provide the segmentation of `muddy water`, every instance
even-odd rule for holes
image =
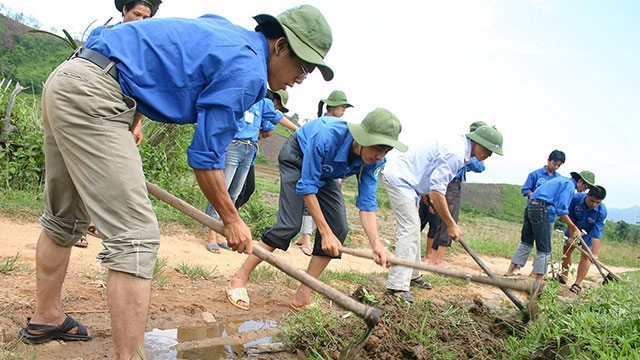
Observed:
[[[269,319],[219,323],[205,326],[186,326],[167,330],[155,329],[145,334],[145,350],[150,360],[167,360],[180,359],[189,360],[200,359],[204,360],[211,359],[237,359],[244,354],[246,348],[261,344],[273,342],[271,337],[265,337],[245,343],[240,343],[236,340],[230,341],[229,337],[263,329],[272,329],[277,326],[277,322]],[[197,340],[206,341],[207,346],[178,351],[175,347],[184,348],[178,345]]]

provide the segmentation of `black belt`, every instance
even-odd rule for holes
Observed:
[[[231,142],[237,142],[245,144],[252,146],[256,146],[257,148],[257,142],[251,141],[253,140],[243,139],[235,139]]]
[[[549,206],[550,204],[540,200],[534,199],[530,201],[530,204],[538,205]]]
[[[105,56],[98,52],[84,47],[81,47],[75,51],[69,58],[70,59],[77,57],[87,60],[93,63],[102,69],[105,69],[110,66],[110,68],[107,73],[111,76],[118,82],[118,70],[113,61]]]

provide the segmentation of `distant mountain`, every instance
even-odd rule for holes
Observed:
[[[640,221],[640,206],[636,206],[626,209],[608,208],[608,213],[607,220],[613,221],[615,222],[620,221],[624,221],[629,224],[638,224]]]

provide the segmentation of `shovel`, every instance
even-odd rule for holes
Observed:
[[[588,245],[584,241],[580,235],[576,234],[574,237],[574,242],[577,242],[579,245],[578,249],[589,258],[591,262],[595,265],[600,274],[603,278],[603,285],[610,281],[623,281],[620,277],[611,271],[606,267],[597,259],[596,259]],[[583,229],[581,234],[586,235],[586,233]],[[603,273],[607,270],[607,274]]]
[[[362,318],[368,326],[367,331],[356,346],[357,347],[364,343],[371,333],[373,329],[379,322],[381,318],[381,310],[361,303],[319,280],[296,268],[287,262],[259,246],[255,242],[252,254],[275,267],[309,287],[337,304]],[[222,223],[216,220],[177,197],[154,184],[146,182],[149,193],[202,224],[221,234],[224,234],[224,227]]]

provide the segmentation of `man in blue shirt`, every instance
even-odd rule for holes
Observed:
[[[258,24],[255,31],[244,29],[219,16],[207,15],[197,19],[157,18],[120,24],[93,37],[50,75],[44,87],[42,103],[45,132],[46,177],[45,182],[45,210],[40,220],[44,228],[36,247],[37,299],[34,314],[19,335],[24,342],[40,343],[52,340],[91,340],[91,335],[80,323],[64,313],[60,300],[71,247],[87,230],[89,219],[101,230],[103,249],[98,256],[103,266],[108,268],[107,293],[116,359],[138,358],[143,340],[151,293],[151,281],[159,245],[160,233],[147,191],[140,157],[132,133],[139,131],[140,123],[133,120],[136,110],[156,121],[180,124],[195,124],[193,139],[187,150],[188,163],[194,170],[197,183],[222,219],[227,240],[231,248],[240,252],[252,253],[251,231],[240,217],[229,197],[224,179],[225,151],[238,129],[238,122],[245,110],[265,96],[268,88],[279,90],[301,83],[317,66],[326,80],[332,79],[334,73],[323,61],[332,44],[331,30],[323,15],[314,6],[302,5],[275,16],[262,14],[254,17]]]
[[[583,171],[579,173],[571,172],[571,178],[560,176],[545,182],[537,188],[529,198],[525,212],[521,235],[521,241],[512,258],[505,276],[513,276],[515,269],[524,266],[533,248],[535,242],[536,252],[533,263],[533,272],[537,289],[544,285],[544,276],[547,272],[551,253],[551,240],[552,226],[557,216],[567,224],[571,239],[575,234],[579,234],[579,230],[569,216],[569,207],[575,191],[582,192],[595,186],[595,175],[589,171]]]
[[[547,164],[541,168],[533,171],[529,174],[521,190],[522,195],[529,198],[535,189],[545,182],[561,175],[557,171],[561,165],[565,162],[566,158],[564,152],[557,150],[553,150],[549,155]]]
[[[249,171],[253,166],[257,153],[259,136],[263,133],[271,133],[278,122],[294,132],[298,128],[293,122],[286,118],[282,112],[276,109],[275,103],[269,98],[264,98],[247,110],[239,126],[239,130],[227,150],[224,173],[227,190],[231,199],[235,204],[245,184]],[[207,250],[213,253],[220,253],[220,248],[229,249],[228,244],[220,234],[210,229],[208,233],[206,246]],[[220,221],[219,216],[208,202],[204,212]],[[273,92],[269,89],[269,93],[272,97]],[[278,90],[282,93],[287,91]]]
[[[590,247],[593,255],[597,257],[604,228],[607,215],[606,205],[602,202],[606,196],[606,191],[604,187],[600,186],[595,186],[586,193],[576,193],[571,202],[569,209],[569,217],[578,228],[586,233],[582,238],[586,245]],[[570,265],[572,262],[572,253],[578,244],[573,244],[573,238],[568,237],[570,235],[567,228],[564,233],[568,238],[563,247],[562,273],[558,277],[559,282],[566,284]],[[578,266],[575,283],[570,287],[571,291],[577,294],[582,290],[581,285],[591,265],[591,261],[587,255],[582,254]]]
[[[401,125],[396,116],[387,110],[379,108],[366,115],[361,124],[348,123],[330,116],[322,117],[307,123],[295,132],[284,144],[279,155],[280,187],[279,207],[276,225],[264,231],[260,245],[269,251],[277,249],[287,250],[291,240],[300,231],[305,204],[318,228],[312,256],[306,272],[317,279],[331,259],[340,256],[340,249],[349,231],[343,196],[337,180],[354,175],[358,178],[358,194],[355,205],[360,211],[360,220],[373,249],[375,262],[386,267],[387,250],[380,240],[376,223],[378,170],[385,162],[385,154],[393,148],[406,152],[406,146],[398,141]],[[228,300],[235,306],[244,310],[249,310],[250,303],[246,288],[251,272],[261,263],[261,259],[250,254],[234,275],[227,291]],[[301,284],[289,306],[295,309],[311,304],[311,288]]]
[[[456,241],[461,237],[461,229],[449,210],[446,198],[446,189],[458,171],[468,163],[473,156],[483,162],[494,153],[502,155],[503,136],[496,128],[484,125],[479,127],[474,131],[448,141],[433,143],[425,143],[411,147],[409,151],[401,154],[397,152],[389,154],[383,173],[383,180],[398,227],[396,234],[397,241],[395,252],[396,257],[412,261],[420,261],[420,244],[421,240],[418,204],[421,198],[428,194],[434,208],[442,220],[449,238]],[[409,292],[411,286],[426,288],[431,287],[419,271],[406,266],[396,265],[389,270],[388,279],[386,287],[388,296],[401,298],[410,303],[416,301]]]

